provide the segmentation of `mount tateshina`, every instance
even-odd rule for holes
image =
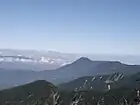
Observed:
[[[134,73],[140,72],[140,65],[130,65],[124,64],[120,62],[116,61],[93,61],[87,58],[83,57],[79,59],[70,64],[64,66],[57,69],[53,70],[36,71],[14,70],[6,70],[3,68],[0,69],[0,85],[1,89],[10,87],[17,86],[25,84],[38,80],[46,80],[56,85],[57,84],[59,84],[71,81],[80,77],[89,76],[106,75],[116,73],[122,73],[125,75],[136,74]]]

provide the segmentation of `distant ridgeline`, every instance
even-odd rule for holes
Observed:
[[[124,81],[121,85],[120,82],[120,81],[127,77],[127,76],[135,74],[140,72],[140,65],[130,65],[124,64],[120,62],[116,61],[93,61],[87,58],[83,57],[71,63],[56,69],[43,69],[47,67],[48,68],[53,66],[55,65],[44,63],[46,64],[42,63],[21,63],[13,61],[12,63],[2,62],[0,62],[0,89],[12,87],[21,85],[38,80],[44,80],[49,81],[54,84],[56,85],[64,83],[71,83],[72,85],[67,88],[68,89],[73,89],[78,87],[79,88],[87,78],[87,83],[91,85],[90,87],[92,90],[92,88],[95,89],[94,87],[97,89],[100,89],[96,87],[99,85],[98,87],[102,87],[103,83],[106,83],[107,86],[104,87],[112,88],[117,87],[113,85],[112,84],[120,83],[117,86],[122,85],[123,85]],[[78,79],[79,82],[75,84],[75,86],[70,82],[73,81],[76,79]],[[21,61],[24,61],[23,58],[26,59],[30,59],[31,61],[31,58],[28,58],[20,56],[19,57]],[[42,68],[43,71],[33,71],[35,70],[41,70],[38,68]],[[81,80],[85,80],[83,81],[80,83]],[[98,85],[94,86],[91,86],[94,85],[96,84]],[[12,55],[12,61],[13,59],[14,55],[13,57]],[[20,60],[18,59],[16,58],[15,60]],[[94,77],[95,78],[97,79],[94,80]],[[62,87],[63,89],[63,86],[59,86]],[[111,86],[110,84],[108,83],[111,83]],[[86,79],[81,79],[84,78]],[[88,79],[89,77],[89,81]]]

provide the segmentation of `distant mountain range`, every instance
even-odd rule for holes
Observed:
[[[65,65],[72,62],[75,58],[76,59],[74,55],[70,54],[62,54],[58,52],[48,51],[49,52],[30,50],[18,50],[4,49],[0,49],[0,68],[7,69],[11,69],[28,70],[40,71],[45,70],[55,69]]]
[[[140,64],[140,56],[122,55],[116,55],[98,54],[79,54],[63,53],[52,51],[44,51],[30,50],[26,50],[8,49],[0,49],[0,68],[7,69],[9,69],[14,70],[12,69],[21,70],[29,70],[38,71],[47,70],[56,69],[65,65],[69,64],[78,59],[81,57],[87,57],[93,60],[94,61],[119,61],[123,62],[127,64]]]
[[[0,71],[0,85],[1,89],[10,87],[22,85],[27,83],[32,82],[36,80],[46,80],[53,83],[54,84],[58,84],[68,82],[81,77],[88,76],[106,75],[107,75],[115,73],[122,73],[125,75],[131,75],[140,72],[140,66],[138,65],[129,65],[121,63],[117,61],[93,61],[87,58],[83,57],[75,61],[70,64],[63,66],[57,69],[51,70],[37,71],[33,71],[29,70],[29,71],[14,69],[13,70],[9,69],[5,69],[1,68]]]
[[[69,62],[63,59],[58,59],[46,57],[37,58],[33,58],[19,55],[17,56],[0,56],[0,68],[2,68],[6,70],[6,69],[10,69],[13,70],[11,69],[26,70],[30,70],[39,71],[46,70],[55,69],[65,65]]]

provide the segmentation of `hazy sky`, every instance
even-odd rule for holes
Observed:
[[[49,50],[53,50],[62,52],[77,53],[92,53],[115,54],[125,54],[140,55],[140,0],[0,0],[0,48],[25,49]]]

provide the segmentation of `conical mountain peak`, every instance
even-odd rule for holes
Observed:
[[[93,61],[86,57],[82,57],[80,58],[73,63],[79,63],[77,62],[82,63],[89,63]]]

